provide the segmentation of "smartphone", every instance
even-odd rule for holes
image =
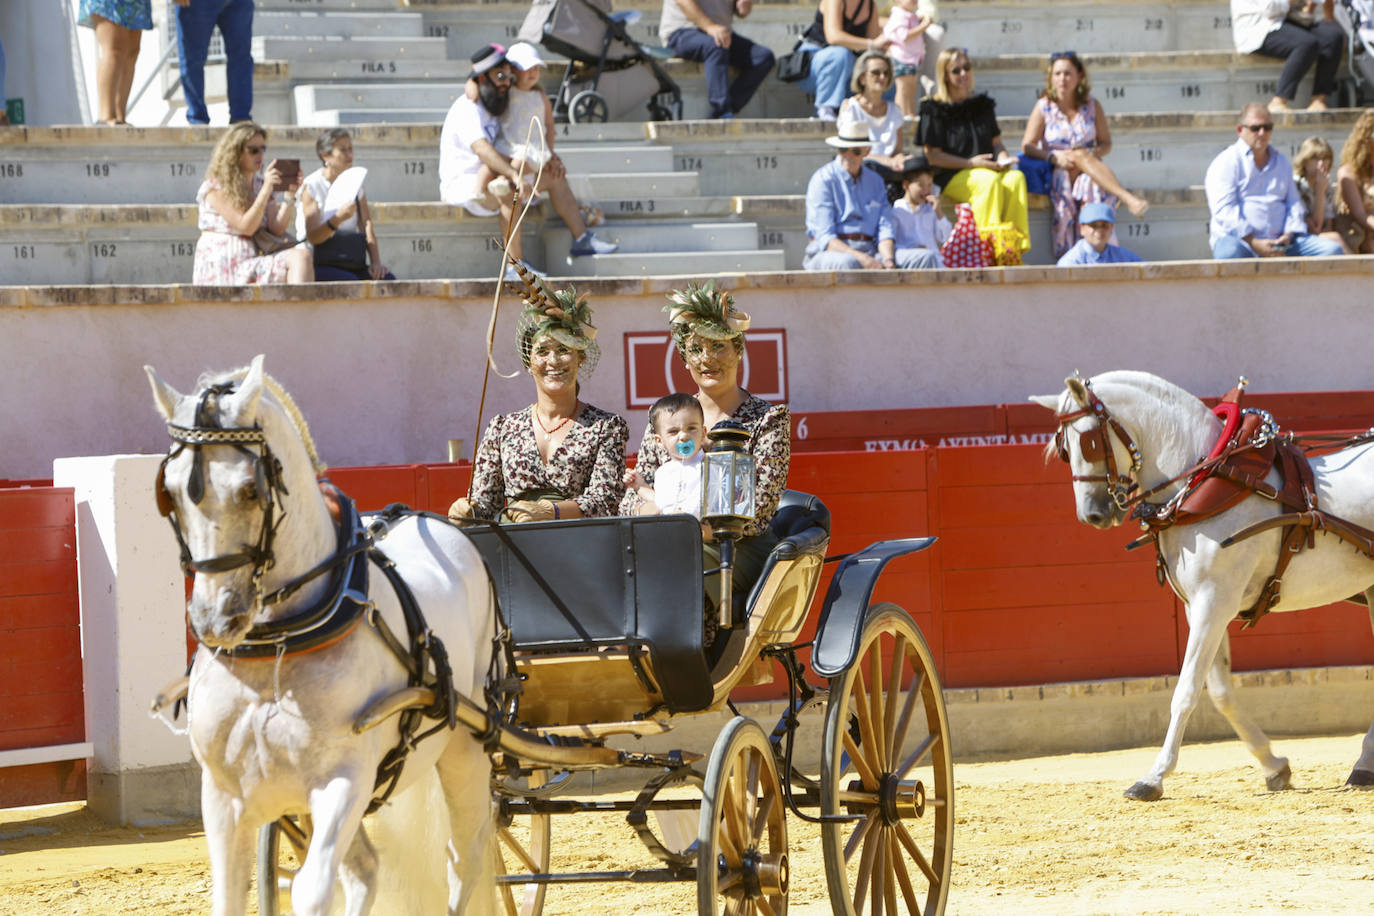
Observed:
[[[300,159],[277,159],[273,163],[281,175],[286,186],[289,187],[296,183],[301,173]]]

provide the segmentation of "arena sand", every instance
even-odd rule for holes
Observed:
[[[959,762],[956,767],[956,822],[954,879],[947,913],[965,916],[988,914],[1337,914],[1374,912],[1374,793],[1340,788],[1359,750],[1361,735],[1276,740],[1276,750],[1292,760],[1294,788],[1269,794],[1249,755],[1237,741],[1184,746],[1179,772],[1166,781],[1166,798],[1151,805],[1126,801],[1120,793],[1149,767],[1155,747],[1008,761]],[[209,875],[203,836],[196,825],[125,829],[103,826],[79,804],[0,811],[0,913],[4,916],[179,916],[209,911]],[[619,817],[554,818],[555,869],[612,869],[654,865]],[[694,912],[694,886],[583,886],[549,891],[546,914],[689,914]],[[791,818],[793,881],[790,912],[796,916],[829,914],[816,834]]]

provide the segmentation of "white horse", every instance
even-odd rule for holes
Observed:
[[[328,913],[337,882],[341,882],[348,914],[368,914],[376,897],[377,854],[361,824],[373,793],[380,760],[399,742],[398,715],[358,734],[354,727],[362,711],[408,687],[408,673],[369,615],[334,640],[298,653],[235,658],[229,652],[316,605],[335,589],[333,571],[305,577],[343,549],[329,506],[317,485],[314,446],[292,400],[264,373],[261,355],[247,369],[202,379],[196,394],[182,396],[146,367],[157,406],[177,444],[163,467],[164,486],[189,566],[196,574],[188,614],[200,644],[189,679],[188,716],[191,747],[202,768],[202,811],[213,877],[213,913],[222,916],[245,913],[257,829],[287,814],[309,815],[313,830],[306,857],[291,886],[292,909],[299,916]],[[493,595],[481,557],[457,528],[410,515],[397,523],[375,543],[408,584],[435,635],[449,648],[454,688],[480,706],[495,627]],[[443,728],[408,754],[398,793],[436,768],[448,811],[448,912],[489,912],[496,907],[488,844],[492,837],[489,758],[469,731]],[[398,595],[376,564],[360,555],[370,574],[362,606],[371,606],[402,643],[408,639]],[[421,731],[439,724],[425,718]]]
[[[1273,529],[1222,548],[1225,538],[1281,511],[1277,503],[1253,494],[1231,509],[1200,522],[1163,529],[1158,540],[1170,584],[1185,606],[1189,632],[1183,663],[1172,700],[1170,722],[1163,746],[1148,774],[1126,791],[1127,797],[1151,802],[1163,796],[1163,779],[1174,770],[1186,725],[1205,685],[1215,705],[1258,760],[1270,791],[1287,788],[1291,775],[1287,759],[1273,755],[1267,735],[1238,707],[1232,691],[1228,622],[1255,603],[1273,571],[1282,533]],[[1147,372],[1113,371],[1084,380],[1076,375],[1067,379],[1064,393],[1030,398],[1061,417],[1079,520],[1102,530],[1122,523],[1128,516],[1105,477],[1129,478],[1143,492],[1182,475],[1210,453],[1223,427],[1211,409],[1182,389]],[[1374,562],[1327,532],[1317,531],[1314,547],[1295,555],[1282,578],[1281,598],[1271,611],[1292,611],[1329,604],[1363,592],[1374,609]],[[1374,527],[1374,445],[1366,444],[1311,459],[1321,510],[1366,528]],[[1079,436],[1100,426],[1115,463],[1102,475],[1105,454],[1094,463],[1084,460]],[[1347,783],[1359,786],[1374,784],[1374,724]],[[1164,503],[1185,485],[1186,480],[1171,483],[1150,500]],[[1093,394],[1120,428],[1119,432],[1092,412]],[[1279,475],[1271,470],[1266,480],[1276,486]],[[1134,442],[1137,457],[1120,433]]]

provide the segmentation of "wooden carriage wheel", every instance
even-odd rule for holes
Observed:
[[[496,835],[492,848],[495,859],[495,872],[498,876],[526,874],[548,873],[551,859],[551,816],[547,814],[514,814],[501,793],[493,793],[493,811]],[[548,885],[541,883],[503,884],[498,887],[498,897],[502,912],[508,916],[540,916]],[[535,769],[524,781],[526,790],[533,794],[546,785],[547,773]],[[508,779],[506,786],[513,789]]]
[[[706,772],[698,838],[698,912],[704,916],[723,913],[727,916],[782,916],[786,913],[788,884],[786,809],[771,745],[762,729],[750,719],[738,716],[725,726],[714,746]]]
[[[260,827],[258,841],[258,908],[260,916],[281,916],[291,912],[291,888],[295,875],[303,861],[309,843],[310,823],[308,816],[298,818],[290,816]]]
[[[857,659],[846,671],[830,680],[822,754],[821,810],[824,815],[863,815],[858,821],[822,825],[822,847],[833,912],[847,916],[942,913],[948,896],[953,840],[953,771],[946,711],[931,652],[911,618],[895,604],[877,604],[868,609]]]

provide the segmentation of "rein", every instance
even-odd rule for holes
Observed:
[[[1057,415],[1058,427],[1054,442],[1056,453],[1065,463],[1069,462],[1066,431],[1068,425],[1086,416],[1096,417],[1099,423],[1091,429],[1082,431],[1079,436],[1079,448],[1084,460],[1091,464],[1105,462],[1106,473],[1095,475],[1072,475],[1074,482],[1104,482],[1116,505],[1123,511],[1141,499],[1142,495],[1132,496],[1139,486],[1129,475],[1140,471],[1142,464],[1141,454],[1134,441],[1119,421],[1112,417],[1106,406],[1093,392],[1090,381],[1084,380],[1088,403],[1084,408],[1070,413]],[[1113,449],[1107,434],[1109,429],[1114,434],[1131,456],[1131,463],[1127,474],[1119,473]]]

